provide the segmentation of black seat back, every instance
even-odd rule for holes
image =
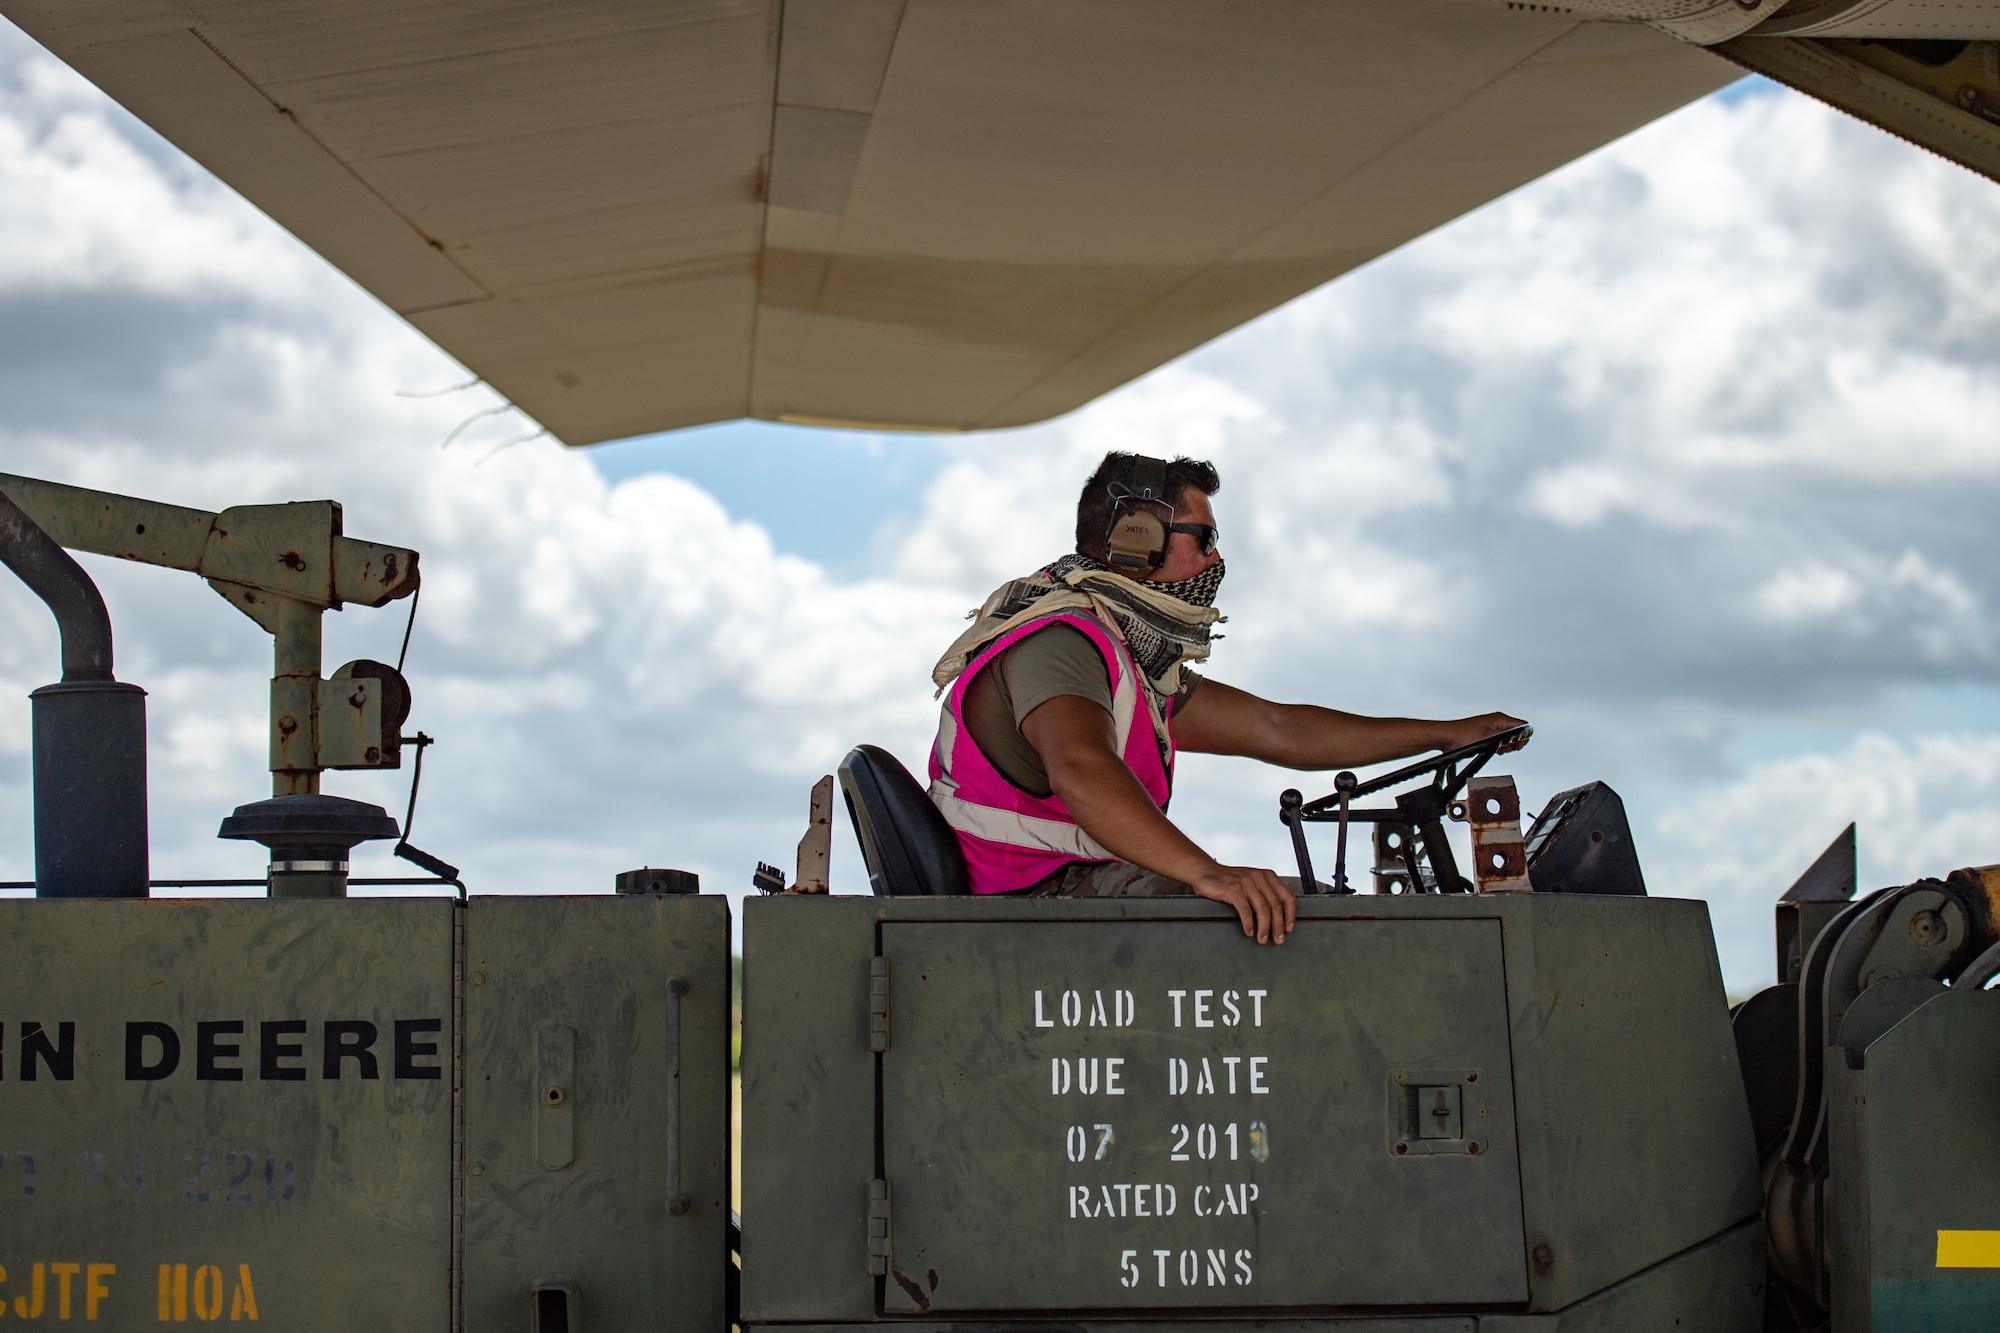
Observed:
[[[851,751],[838,767],[838,777],[876,896],[956,896],[970,894],[966,864],[957,838],[925,791],[893,755],[874,745],[862,745]]]

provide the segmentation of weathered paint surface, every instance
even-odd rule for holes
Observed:
[[[746,906],[744,1089],[745,1320],[826,1323],[988,1312],[1099,1326],[1110,1315],[1169,1321],[1184,1314],[1390,1318],[1397,1307],[1530,1328],[1663,1327],[1754,1329],[1762,1303],[1757,1177],[1750,1127],[1705,909],[1699,902],[1542,896],[1363,897],[1302,902],[1300,930],[1280,949],[1246,942],[1224,909],[1196,900],[992,901],[833,898],[754,901]]]
[[[559,1276],[577,1292],[584,1327],[695,1330],[718,1333],[724,1328],[722,1279],[729,1194],[730,925],[727,901],[719,897],[625,896],[474,898],[468,919],[465,1295],[467,1329],[526,1328],[528,1283]],[[668,982],[682,982],[678,1008],[679,1089],[672,1088]],[[678,1161],[670,1161],[670,1136],[680,1135]],[[684,1212],[669,1211],[675,1197],[687,1199]]]
[[[893,1041],[883,1067],[883,1160],[895,1197],[889,1310],[1031,1309],[1062,1300],[1075,1307],[1488,1305],[1525,1303],[1527,1292],[1499,922],[1307,920],[1281,949],[1224,948],[1209,922],[887,924],[881,933],[892,976]],[[1442,1237],[1450,1237],[1451,1264],[1420,1262]]]
[[[340,902],[0,901],[0,1262],[10,1317],[85,1320],[109,1329],[234,1319],[302,1330],[448,1326],[451,1258],[451,911],[448,902],[407,900]]]
[[[1984,1333],[2000,1324],[2000,1157],[1988,1148],[2000,1115],[2000,1084],[1989,1055],[2000,1046],[2000,991],[1946,991],[1924,1001],[1864,1049],[1856,1067],[1836,1053],[1827,1060],[1831,1174],[1826,1197],[1828,1234],[1834,1262],[1833,1327],[1837,1333],[1871,1329],[1883,1333]]]
[[[722,1333],[729,1148],[729,913],[723,898],[596,896],[411,901],[2,901],[0,912],[0,1319],[79,1321],[110,1329],[225,1321],[307,1330],[451,1329],[458,1295],[465,1329],[526,1326],[532,1285],[559,1277],[575,1296],[570,1327],[660,1327]],[[549,1107],[536,1035],[556,1027],[570,1037],[558,1107]],[[540,1164],[535,1136],[558,1120],[566,1151]],[[454,1050],[465,1045],[464,1083],[454,1081]],[[463,1197],[462,1232],[454,1237],[454,1200]]]

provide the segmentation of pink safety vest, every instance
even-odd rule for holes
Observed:
[[[1096,616],[1080,610],[1063,610],[1026,623],[986,646],[954,681],[945,699],[929,765],[930,797],[958,836],[974,894],[1002,893],[1031,886],[1070,862],[1119,860],[1080,827],[1057,796],[1038,797],[1020,789],[1000,774],[970,735],[962,713],[966,692],[979,672],[1003,652],[1030,634],[1060,622],[1085,634],[1101,651],[1112,686],[1114,731],[1120,753],[1152,800],[1164,810],[1171,792],[1173,747],[1170,724],[1164,737],[1164,753],[1138,692],[1145,687],[1125,647]]]

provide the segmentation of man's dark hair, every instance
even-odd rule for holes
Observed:
[[[1112,452],[1107,454],[1084,486],[1077,504],[1076,551],[1101,562],[1108,560],[1108,540],[1114,504],[1110,491],[1111,486],[1138,455],[1126,452]],[[1218,473],[1210,462],[1177,456],[1166,466],[1166,489],[1177,509],[1190,488],[1206,496],[1216,495],[1220,485]]]

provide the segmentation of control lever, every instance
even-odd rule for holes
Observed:
[[[1280,797],[1280,818],[1289,830],[1299,870],[1301,894],[1317,894],[1321,892],[1314,874],[1303,828],[1303,796],[1297,789],[1287,789]],[[1346,855],[1348,832],[1348,802],[1359,781],[1351,771],[1343,771],[1336,776],[1335,783],[1339,804],[1339,817],[1334,894],[1351,893],[1346,874]]]
[[[437,742],[419,729],[416,737],[399,737],[399,744],[416,747],[411,787],[400,837],[392,850],[392,854],[416,865],[456,888],[459,900],[466,900],[467,893],[459,868],[409,843],[408,836],[413,824],[414,812],[420,787],[424,752],[427,747]]]
[[[1300,815],[1303,800],[1302,793],[1296,789],[1287,789],[1280,796],[1280,819],[1289,829],[1300,876],[1302,894],[1315,894],[1317,889]]]
[[[1335,894],[1346,894],[1351,892],[1347,882],[1347,851],[1351,797],[1359,782],[1354,772],[1342,770],[1335,776],[1335,788],[1338,799],[1338,810]],[[1299,836],[1303,846],[1302,827]]]

